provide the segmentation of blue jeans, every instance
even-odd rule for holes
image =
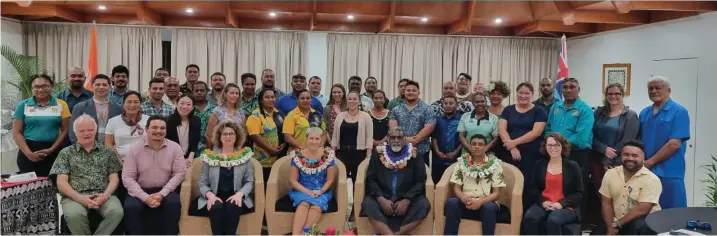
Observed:
[[[445,213],[446,221],[444,231],[444,235],[458,235],[458,232],[461,219],[464,214],[469,214],[472,216],[479,215],[482,225],[482,235],[494,235],[496,223],[499,211],[499,206],[494,202],[484,203],[479,210],[473,210],[467,209],[464,203],[456,197],[452,197],[447,200],[445,207]],[[478,218],[476,217],[468,217],[471,218]]]
[[[524,216],[522,230],[523,228],[523,234],[532,235],[541,235],[545,234],[550,235],[562,235],[562,229],[564,225],[578,222],[578,216],[574,210],[568,209],[563,209],[552,211],[546,211],[541,205],[533,204],[528,210]]]

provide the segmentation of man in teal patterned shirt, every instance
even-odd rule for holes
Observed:
[[[204,150],[206,142],[205,137],[208,120],[211,114],[215,107],[215,105],[208,103],[206,98],[207,84],[202,81],[198,81],[193,84],[192,92],[195,106],[194,111],[194,115],[200,118],[201,122],[201,135],[199,146],[199,150]]]
[[[73,235],[92,235],[87,217],[88,210],[95,210],[102,216],[102,220],[94,233],[98,235],[108,235],[112,233],[122,220],[124,214],[122,206],[117,197],[112,195],[119,185],[119,173],[122,167],[118,157],[113,150],[99,145],[95,141],[97,125],[91,116],[83,114],[74,121],[73,129],[77,135],[77,143],[61,150],[50,172],[52,176],[57,174],[57,186],[62,196],[61,205],[68,227]]]

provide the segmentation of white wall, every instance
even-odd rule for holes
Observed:
[[[717,155],[717,136],[713,135],[717,132],[717,110],[714,104],[717,99],[713,89],[717,88],[717,22],[717,13],[711,13],[668,22],[620,30],[568,41],[569,69],[570,77],[578,78],[582,87],[581,97],[594,106],[601,104],[602,98],[601,88],[602,84],[602,64],[617,63],[631,63],[632,69],[631,96],[626,98],[626,104],[638,111],[651,104],[646,91],[646,84],[651,75],[653,60],[685,58],[698,58],[698,70],[697,109],[696,114],[689,114],[696,117],[696,133],[690,135],[695,141],[695,168],[688,166],[687,173],[695,173],[695,180],[701,180],[707,178],[706,172],[698,167],[707,164],[711,161],[710,155]],[[705,199],[702,185],[693,181],[695,191],[693,201],[687,200],[693,205],[702,205]],[[680,83],[680,78],[670,78],[672,83]],[[681,92],[673,90],[673,94]]]
[[[327,88],[330,88],[331,85],[327,85],[325,82],[327,77],[328,53],[328,44],[327,40],[328,32],[304,32],[307,34],[306,61],[306,75],[307,79],[312,76],[319,76],[322,80],[322,94],[327,94]]]
[[[18,21],[10,19],[3,18],[0,23],[1,34],[0,43],[4,45],[8,45],[18,53],[25,53],[25,45],[23,41],[23,27]],[[0,153],[0,173],[9,173],[17,171],[16,158],[17,150],[13,150]],[[1,67],[2,78],[5,78],[11,74],[12,67],[7,62],[3,57]],[[2,116],[0,123],[1,124],[9,123],[8,116]],[[8,133],[3,135],[2,134],[2,139],[12,139],[12,133]],[[3,87],[3,90],[8,89]]]

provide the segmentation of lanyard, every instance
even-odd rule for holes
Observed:
[[[99,121],[106,122],[108,117],[108,113],[110,105],[111,104],[107,103],[105,108],[104,110],[104,114],[102,114],[102,111],[101,111],[99,106],[95,102],[95,107],[97,112],[97,116]]]
[[[179,138],[180,146],[184,146],[180,144],[183,144],[188,143],[188,139],[186,142],[184,138],[186,137],[188,130],[189,126],[189,122],[188,121],[186,125],[182,122],[181,126],[177,128],[180,128],[178,129],[184,128],[184,130],[183,132],[179,132]]]

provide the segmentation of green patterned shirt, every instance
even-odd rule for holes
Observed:
[[[109,176],[114,173],[119,173],[122,169],[122,165],[118,157],[111,149],[96,145],[88,152],[78,144],[74,144],[61,150],[51,169],[50,174],[66,174],[69,178],[69,185],[76,191],[82,194],[95,194],[104,192],[109,184]]]
[[[199,111],[198,107],[196,106],[195,105],[194,111],[194,115],[200,118],[201,122],[201,132],[200,137],[199,150],[203,150],[205,146],[206,142],[205,133],[206,135],[206,130],[209,118],[213,111],[215,107],[216,106],[210,103],[207,103],[207,104],[204,111],[203,112]]]
[[[257,95],[254,95],[252,99],[246,101],[242,94],[239,109],[244,113],[245,117],[246,117],[250,116],[254,110],[258,108],[258,100]]]

